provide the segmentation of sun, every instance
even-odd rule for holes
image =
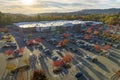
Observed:
[[[33,4],[33,0],[21,0],[22,3],[26,5],[32,5]]]

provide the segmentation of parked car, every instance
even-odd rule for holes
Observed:
[[[43,46],[40,44],[36,44],[37,49],[38,48],[43,49]]]
[[[54,74],[58,74],[62,72],[64,70],[60,67],[53,70],[53,72]]]
[[[70,39],[71,43],[76,44],[76,41],[75,40],[71,40]]]
[[[89,57],[90,59],[90,55],[86,54],[88,55],[84,55],[84,58],[88,59]]]
[[[47,55],[52,55],[49,49],[44,49],[43,52]]]
[[[44,51],[43,49],[44,53],[50,52],[49,49],[44,49]]]
[[[59,61],[60,60],[58,56],[53,55],[51,58],[53,61]]]
[[[47,39],[46,41],[54,45],[55,45],[57,44],[57,40],[54,38],[50,38],[52,39]]]
[[[74,52],[78,52],[78,49],[74,48],[70,48],[70,50]]]
[[[90,40],[87,42],[94,43],[94,40]]]
[[[76,35],[73,37],[78,38],[82,37],[80,36],[82,35]]]
[[[57,50],[55,51],[59,54],[61,54],[63,53],[59,50]]]
[[[118,48],[120,48],[120,44],[113,44],[113,47]]]
[[[2,48],[9,48],[11,46],[8,44],[3,44]]]
[[[13,42],[9,43],[12,47],[17,47],[17,44]]]
[[[78,79],[83,76],[83,73],[81,71],[77,73],[76,72],[75,77]]]
[[[26,38],[24,38],[23,41],[25,42],[29,39]]]
[[[46,39],[46,36],[41,36],[40,38],[42,39]]]

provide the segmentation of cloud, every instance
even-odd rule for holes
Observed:
[[[4,12],[19,13],[23,13],[23,12],[27,14],[33,13],[37,13],[52,12],[66,12],[77,11],[83,9],[93,9],[102,8],[100,9],[109,8],[120,8],[119,3],[120,5],[120,0],[70,0],[72,1],[68,0],[34,0],[34,1],[33,5],[27,5],[23,4],[20,0],[0,0],[0,11]]]
[[[38,4],[33,5],[33,7],[44,7],[42,8],[48,7],[46,8],[51,7],[62,8],[67,7],[71,7],[69,6],[74,7],[87,6],[93,6],[89,4],[73,3],[64,3],[60,2],[46,1],[42,1],[42,5],[41,3],[36,3]]]

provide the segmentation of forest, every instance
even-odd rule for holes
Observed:
[[[81,15],[73,14],[69,15],[69,13],[67,13],[63,15],[48,15],[50,14],[46,15],[37,14],[35,15],[31,15],[17,14],[4,13],[0,12],[0,27],[5,27],[3,26],[18,22],[30,22],[43,21],[48,20],[46,21],[57,20],[85,20],[89,21],[87,20],[94,21],[99,21],[109,25],[113,25],[120,24],[120,12],[115,14],[93,14]]]

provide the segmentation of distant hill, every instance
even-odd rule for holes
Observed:
[[[73,12],[59,13],[40,13],[40,15],[44,16],[51,15],[55,16],[62,15],[83,15],[96,14],[115,14],[120,13],[120,8],[113,8],[109,9],[86,9],[79,11]],[[35,14],[34,13],[34,15],[35,15]]]
[[[80,11],[76,12],[78,13],[82,13],[81,12],[83,13],[90,14],[115,14],[120,12],[120,7],[119,9],[115,8],[110,8],[112,9],[87,9]]]

